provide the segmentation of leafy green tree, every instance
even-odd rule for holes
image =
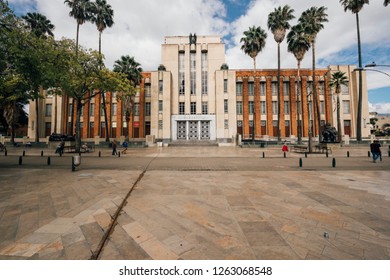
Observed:
[[[301,96],[301,87],[300,83],[301,79],[300,72],[300,66],[305,54],[310,48],[310,42],[308,37],[305,33],[305,30],[302,24],[298,24],[293,26],[287,36],[288,51],[293,53],[297,61],[297,94],[296,92],[297,100],[297,106],[299,103],[299,99]],[[299,109],[303,112],[302,101],[301,103],[301,108],[298,109],[298,105],[297,108],[298,130],[298,143],[301,144],[302,142],[302,128],[300,120]]]
[[[258,54],[262,51],[265,46],[267,34],[263,28],[254,26],[249,28],[249,30],[243,32],[244,36],[240,40],[241,43],[243,43],[241,47],[245,54],[249,55],[253,59],[254,71],[256,73],[256,58]],[[253,127],[252,140],[254,143],[256,131],[256,115],[254,110],[253,123]]]
[[[26,15],[22,17],[25,21],[33,33],[38,37],[46,37],[46,34],[52,37],[54,36],[54,35],[53,31],[55,27],[54,26],[47,17],[39,13],[27,13]]]
[[[312,51],[312,66],[313,84],[313,88],[312,92],[313,96],[313,102],[315,106],[315,110],[317,113],[317,125],[319,133],[319,138],[321,142],[321,118],[319,108],[319,99],[317,94],[315,74],[316,66],[316,60],[315,45],[317,36],[320,30],[322,30],[324,27],[323,23],[328,21],[326,12],[325,12],[327,8],[323,6],[319,7],[312,7],[303,12],[300,18],[299,17],[299,22],[304,26],[305,32],[310,40]],[[311,136],[308,137],[311,138]]]
[[[341,86],[343,85],[347,85],[348,83],[348,79],[345,73],[345,72],[338,71],[334,73],[332,73],[331,79],[329,83],[329,86],[334,88],[337,96],[337,121],[338,141],[342,142],[341,141],[342,137],[341,132],[341,126],[340,107],[340,100]]]
[[[345,12],[349,10],[356,15],[357,34],[358,46],[358,60],[359,66],[358,64],[359,69],[358,100],[357,125],[357,141],[362,141],[362,133],[361,129],[362,123],[362,90],[363,92],[362,85],[362,64],[361,47],[360,28],[359,17],[359,13],[362,9],[365,4],[369,4],[369,0],[340,0],[341,5],[344,7]]]
[[[293,14],[294,10],[287,5],[282,7],[280,6],[270,13],[268,17],[268,27],[274,35],[274,38],[277,43],[278,47],[278,64],[277,87],[278,111],[278,141],[282,140],[281,139],[281,132],[280,130],[282,118],[280,108],[281,104],[280,103],[281,96],[280,98],[280,43],[284,40],[286,32],[290,27],[289,21],[296,17]]]

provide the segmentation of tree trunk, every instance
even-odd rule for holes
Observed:
[[[82,106],[81,99],[79,99],[77,100],[76,123],[76,129],[75,146],[75,150],[78,154],[80,152],[81,142],[81,130],[80,123],[82,111]]]
[[[106,136],[105,141],[108,142],[109,142],[109,136],[108,131],[109,133],[108,127],[108,123],[107,112],[105,94],[104,92],[101,92],[102,98],[103,111],[104,115],[105,126],[106,134],[105,132]]]
[[[278,114],[278,142],[282,141],[281,140],[281,124],[282,120],[281,113],[281,107],[280,100],[281,102],[280,89],[280,44],[278,41],[278,65],[277,84],[277,96],[278,108],[277,106]]]
[[[342,139],[341,134],[341,124],[340,107],[340,92],[335,93],[337,94],[337,124],[338,136],[338,140],[341,144]]]
[[[359,18],[358,13],[356,13],[357,32],[358,46],[358,50],[359,70],[359,83],[358,88],[359,86],[358,93],[358,102],[357,121],[357,140],[358,142],[362,140],[362,133],[361,129],[362,125],[362,67],[361,46],[360,35]]]
[[[35,142],[38,143],[39,143],[39,103],[38,103],[39,101],[38,94],[35,100],[35,110],[36,116],[35,133]]]
[[[313,89],[312,93],[313,95],[313,99],[312,97],[313,103],[313,113],[313,125],[314,123],[314,115],[318,116],[317,117],[317,126],[319,138],[320,143],[322,141],[321,128],[321,117],[319,109],[319,99],[317,95],[316,83],[315,74],[316,67],[315,56],[315,41],[313,41],[312,44],[312,63],[313,67],[312,71],[312,75],[313,83],[312,81]],[[313,136],[316,131],[317,130],[313,128],[312,132],[314,131]]]
[[[300,115],[299,111],[303,112],[303,108],[302,107],[300,111],[299,109],[299,105],[302,105],[302,102],[298,102],[301,100],[300,85],[300,65],[301,63],[298,59],[297,68],[297,89],[296,100],[297,106],[296,106],[298,126],[298,144],[302,144],[302,126],[300,120]]]
[[[99,32],[99,54],[101,54],[101,36],[102,32]]]
[[[55,94],[54,101],[55,105],[54,103],[54,133],[57,133],[57,94]]]
[[[76,56],[78,56],[78,49],[79,35],[79,28],[80,24],[78,23],[77,22],[77,26],[76,39]]]

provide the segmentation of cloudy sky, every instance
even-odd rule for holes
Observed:
[[[329,65],[358,64],[357,51],[356,18],[351,12],[345,12],[338,0],[192,0],[107,0],[114,10],[114,26],[104,31],[102,38],[102,51],[106,58],[105,63],[108,68],[112,68],[114,61],[125,55],[134,56],[144,70],[156,70],[161,60],[160,48],[165,36],[186,35],[193,33],[200,35],[220,35],[226,46],[226,62],[231,69],[252,68],[252,60],[240,50],[240,40],[245,30],[254,25],[260,26],[269,33],[265,49],[257,57],[257,68],[277,68],[277,46],[267,26],[268,14],[277,7],[286,4],[295,10],[294,14],[296,18],[290,22],[293,26],[303,11],[313,6],[326,6],[329,21],[318,35],[316,52],[318,67],[325,67]],[[379,65],[390,65],[390,38],[388,29],[390,25],[390,6],[384,8],[382,0],[371,0],[359,14],[360,18],[363,66],[374,61]],[[7,0],[18,16],[33,11],[39,12],[48,17],[55,26],[55,37],[76,38],[76,21],[68,15],[70,10],[62,0]],[[367,71],[367,80],[371,110],[390,115],[390,77],[374,71]],[[80,44],[89,48],[98,49],[98,34],[95,26],[89,22],[80,27]],[[293,55],[287,52],[286,39],[282,44],[281,64],[283,68],[296,68],[296,61]],[[303,67],[311,68],[311,51],[309,51],[303,62]],[[385,72],[390,75],[390,67],[377,67],[373,69]]]

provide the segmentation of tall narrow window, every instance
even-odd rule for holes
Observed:
[[[276,101],[272,101],[272,113],[275,114],[273,115],[278,114],[278,102]]]
[[[185,113],[185,102],[179,102],[179,115],[184,115]]]
[[[348,85],[341,85],[341,91],[343,95],[348,95],[349,93],[348,89]]]
[[[236,107],[237,115],[242,115],[243,113],[242,107],[242,103],[243,102],[239,101],[236,103]]]
[[[320,101],[320,114],[325,114],[325,106],[324,101]]]
[[[254,102],[253,101],[249,101],[248,103],[249,109],[248,107],[249,111],[249,114],[253,114],[254,112]]]
[[[343,107],[343,113],[346,114],[350,114],[350,101],[348,100],[344,100],[342,101]]]
[[[236,95],[238,96],[242,96],[242,83],[240,82],[238,83],[236,83]]]
[[[179,94],[181,94],[181,95],[185,93],[185,67],[184,52],[180,52],[179,55]]]
[[[324,82],[322,81],[320,81],[318,85],[319,93],[320,95],[324,95]]]
[[[191,114],[196,114],[196,102],[191,102],[190,104]]]
[[[150,97],[151,95],[151,84],[145,84],[145,95],[146,97]]]
[[[196,53],[191,53],[190,56],[190,89],[191,95],[195,95],[196,93]]]
[[[151,114],[151,104],[150,102],[146,102],[145,105],[145,116],[150,116]]]
[[[284,101],[284,110],[285,114],[290,114],[290,110],[289,101]]]
[[[45,111],[45,115],[46,117],[50,117],[52,114],[52,104],[46,104],[45,109],[46,109]]]
[[[159,80],[159,94],[162,94],[163,92],[163,81],[161,80]]]
[[[159,112],[162,113],[163,111],[163,101],[161,100],[159,100]]]
[[[253,96],[254,94],[254,84],[255,83],[252,82],[248,83],[248,94],[249,96]]]
[[[289,96],[290,92],[290,83],[288,82],[283,82],[283,88],[284,96]]]
[[[135,116],[139,116],[140,114],[140,104],[139,103],[135,103],[134,106],[134,114]]]
[[[111,114],[112,116],[116,116],[117,114],[117,103],[112,103],[111,110]]]
[[[95,110],[95,104],[94,103],[90,103],[89,111],[89,115],[92,116],[94,116]]]
[[[208,56],[207,52],[202,52],[201,57],[201,69],[202,89],[202,94],[207,94],[208,92]]]
[[[224,99],[224,113],[227,114],[228,112],[228,99]]]
[[[266,83],[264,82],[260,82],[260,94],[261,96],[265,96],[266,94]]]
[[[202,113],[203,115],[207,115],[208,113],[208,102],[202,102]]]
[[[272,82],[271,86],[272,88],[272,96],[277,96],[277,83],[276,82]]]
[[[228,80],[226,79],[224,79],[224,93],[227,93],[228,91]]]
[[[261,115],[262,114],[266,114],[266,102],[265,101],[261,101],[260,104]]]

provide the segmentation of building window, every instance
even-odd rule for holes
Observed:
[[[162,113],[163,111],[163,101],[161,100],[159,100],[159,113]]]
[[[249,101],[248,104],[249,114],[253,114],[254,112],[254,102],[253,101]]]
[[[238,101],[236,105],[237,116],[238,115],[242,115],[243,113],[242,106],[242,102],[240,101]]]
[[[146,102],[145,105],[145,114],[146,116],[150,116],[151,114],[151,104],[150,102]]]
[[[161,80],[159,80],[159,94],[162,94],[163,92],[163,81]]]
[[[266,83],[264,82],[260,82],[260,94],[261,96],[265,96],[266,94]]]
[[[290,83],[288,82],[283,82],[283,88],[284,96],[289,96],[290,92],[290,88],[288,87],[290,87]]]
[[[52,104],[46,104],[45,109],[45,115],[46,117],[50,117],[52,114]]]
[[[227,93],[228,91],[228,80],[226,79],[224,79],[224,90],[223,88],[224,93]]]
[[[190,105],[191,114],[193,115],[196,114],[196,102],[191,102]]]
[[[325,114],[325,106],[324,101],[320,101],[320,114]]]
[[[117,114],[117,103],[112,103],[111,111],[111,115],[114,116],[118,115]]]
[[[163,122],[164,121],[160,120],[158,122],[158,127],[159,129],[163,129]]]
[[[224,121],[224,129],[229,129],[229,122],[226,118]]]
[[[349,93],[348,89],[348,85],[341,85],[341,91],[343,95],[348,95]]]
[[[207,94],[208,92],[208,56],[207,52],[202,52],[201,57],[201,65],[202,73],[201,71],[202,87],[202,94]]]
[[[228,99],[224,99],[224,113],[227,114],[228,112]]]
[[[179,115],[184,115],[185,113],[185,102],[179,102]]]
[[[284,113],[286,114],[290,114],[290,110],[289,101],[284,101]]]
[[[348,100],[343,100],[343,113],[346,114],[350,114],[350,101]]]
[[[95,112],[95,104],[94,103],[90,103],[89,111],[89,115],[92,116],[94,116]]]
[[[184,53],[182,52],[180,53],[179,54],[179,94],[181,94],[181,95],[185,93],[185,68]]]
[[[151,95],[151,84],[147,83],[149,84],[145,84],[145,95],[146,97],[150,97]]]
[[[101,116],[104,116],[104,104],[103,103],[99,104],[102,106],[100,106]]]
[[[72,116],[73,114],[73,105],[71,104],[69,104],[68,107],[69,116]]]
[[[272,101],[272,113],[275,114],[273,115],[278,114],[278,102],[276,101]]]
[[[260,106],[261,114],[266,114],[266,102],[264,101],[260,101]]]
[[[240,82],[238,83],[236,83],[236,95],[238,96],[242,96],[242,83]]]
[[[254,94],[254,84],[255,83],[252,82],[248,83],[248,94],[249,96],[253,96]]]
[[[324,95],[324,82],[322,81],[320,81],[318,85],[319,93],[320,95]]]
[[[196,93],[196,53],[191,53],[190,56],[190,89],[191,95],[195,95]]]
[[[307,90],[307,94],[309,94],[313,92],[313,82],[309,81],[308,83],[307,81],[307,87],[306,85]]]
[[[273,127],[278,127],[278,120],[273,120]]]
[[[139,116],[140,114],[140,104],[139,103],[135,103],[134,106],[134,114],[135,116]]]
[[[271,86],[272,90],[272,96],[277,96],[277,83],[276,82],[272,82]]]
[[[202,113],[203,115],[207,115],[208,113],[208,103],[206,102],[202,102]]]

